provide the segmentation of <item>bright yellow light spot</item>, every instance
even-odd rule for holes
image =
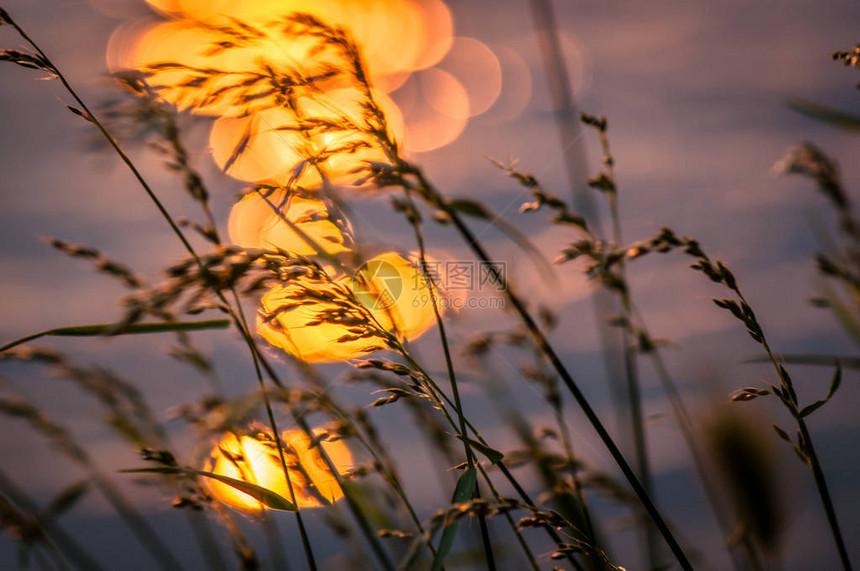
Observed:
[[[334,219],[323,200],[302,197],[281,189],[269,191],[251,191],[232,208],[228,223],[228,230],[231,242],[243,248],[254,248],[272,250],[281,249],[300,255],[311,256],[321,253],[335,254],[351,250],[352,241],[351,232],[348,222]]]
[[[250,482],[277,493],[288,500],[292,499],[276,445],[271,435],[236,435],[228,432],[214,447],[204,469],[225,476]],[[281,438],[285,446],[284,455],[297,506],[301,508],[319,507],[325,502],[333,503],[343,497],[343,492],[318,449],[312,447],[310,438],[301,430],[290,430],[283,433]],[[257,513],[264,507],[253,497],[226,484],[210,479],[204,479],[205,485],[214,498],[232,507],[245,511]],[[352,457],[348,448],[342,440],[320,443],[338,473],[342,474],[352,467]],[[318,436],[323,432],[315,429],[314,434]]]
[[[348,290],[348,281],[343,277],[337,285],[304,277],[297,277],[284,284],[277,284],[262,297],[257,320],[257,331],[269,343],[306,362],[323,362],[347,360],[360,357],[385,348],[376,328],[364,311],[344,302],[343,290]],[[390,329],[390,320],[380,320],[379,327]]]
[[[431,151],[454,141],[465,126],[469,113],[469,98],[455,77],[430,67],[441,61],[453,45],[453,20],[443,0],[265,0],[148,0],[154,8],[172,19],[160,22],[140,21],[121,25],[111,37],[107,58],[110,70],[140,69],[163,99],[191,112],[219,117],[209,138],[217,164],[230,175],[241,180],[278,186],[291,182],[305,186],[319,185],[324,176],[337,185],[359,178],[353,172],[366,161],[385,162],[387,158],[364,124],[363,92],[345,87],[353,82],[350,58],[318,36],[287,29],[286,19],[294,13],[308,13],[328,25],[345,29],[357,43],[371,84],[377,86],[374,96],[387,117],[391,137],[401,143],[404,151]],[[411,144],[405,136],[402,115],[385,93],[401,88],[413,72],[424,70],[418,111],[410,117]],[[475,112],[487,105],[497,80],[472,82],[491,87],[476,98]],[[285,100],[288,94],[296,98],[300,120]],[[321,174],[305,163],[312,158],[325,172]],[[310,134],[306,125],[315,122],[316,126]],[[486,48],[478,55],[486,61]],[[314,78],[310,88],[304,78]]]
[[[269,70],[298,69],[310,76],[329,65],[343,65],[331,52],[309,54],[320,44],[317,39],[306,36],[285,38],[280,31],[265,27],[259,29],[262,35],[249,40],[238,41],[222,30],[202,26],[194,20],[172,20],[155,23],[148,22],[120,26],[112,35],[107,58],[110,70],[138,69],[149,73],[148,81],[166,101],[198,114],[236,117],[261,109],[277,105]],[[227,41],[229,48],[223,48]]]
[[[217,120],[210,134],[210,144],[215,161],[226,173],[241,180],[277,185],[292,183],[307,187],[319,186],[321,179],[319,171],[308,164],[307,159],[314,156],[328,180],[334,184],[346,184],[356,179],[355,169],[362,167],[366,161],[388,162],[388,158],[377,141],[352,125],[361,125],[363,120],[362,94],[359,90],[344,88],[300,98],[297,102],[299,116],[287,109],[276,107],[262,110],[248,117],[236,118],[225,117]],[[401,115],[395,104],[381,92],[374,92],[374,97],[385,114],[392,138],[400,139],[404,129]]]
[[[307,13],[330,25],[346,29],[359,46],[373,84],[385,91],[396,89],[410,72],[432,66],[445,56],[453,41],[453,21],[449,10],[442,0],[281,0],[277,2],[265,0],[147,0],[155,9],[169,16],[184,18],[187,24],[203,29],[204,26],[232,26],[237,20],[248,24],[268,34],[272,43],[262,51],[256,45],[249,50],[248,46],[233,46],[229,51],[252,52],[278,63],[278,54],[290,53],[293,59],[299,57],[302,49],[307,56],[307,46],[295,45],[295,38],[279,37],[278,22],[294,13]],[[192,65],[192,61],[180,58],[189,54],[189,48],[207,47],[212,44],[183,44],[171,40],[169,46],[175,57],[168,61],[178,61]],[[144,49],[152,49],[149,45],[169,37],[141,37],[141,44]],[[141,65],[141,58],[137,57],[132,67]],[[201,54],[191,54],[193,59]],[[212,59],[211,64],[220,63]]]
[[[408,340],[417,338],[436,323],[430,289],[417,260],[410,261],[394,252],[388,252],[373,258],[364,264],[353,280],[353,289],[358,300],[367,307],[380,323],[393,322],[399,334]],[[431,277],[437,269],[435,260],[427,260]],[[444,310],[444,303],[440,294],[437,300],[440,315]],[[434,276],[434,283],[438,283],[438,279]]]

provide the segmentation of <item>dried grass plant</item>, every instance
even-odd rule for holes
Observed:
[[[647,358],[655,368],[737,568],[764,568],[780,544],[779,498],[768,496],[770,466],[748,436],[747,426],[724,415],[705,427],[691,416],[638,307],[625,268],[654,253],[680,252],[693,260],[690,268],[726,289],[727,296],[713,301],[740,321],[774,368],[775,383],[738,389],[731,401],[776,397],[797,431],[774,425],[777,437],[789,443],[812,474],[844,570],[852,568],[836,511],[806,418],[823,407],[839,388],[843,368],[856,361],[836,359],[830,391],[820,401],[800,403],[787,364],[793,360],[833,361],[832,356],[781,356],[770,342],[729,266],[706,255],[699,243],[665,228],[653,238],[625,243],[606,118],[581,115],[582,126],[598,137],[604,169],[587,184],[608,203],[613,231],[611,237],[513,162],[497,166],[533,195],[520,212],[544,212],[572,238],[555,262],[584,261],[584,273],[617,300],[620,313],[610,319],[623,338],[624,375],[634,401],[635,459],[627,459],[548,336],[555,316],[534,309],[503,273],[467,220],[496,224],[531,255],[535,249],[513,227],[477,201],[447,197],[403,152],[374,89],[360,49],[346,30],[305,14],[291,14],[263,28],[238,20],[205,29],[216,39],[208,49],[211,56],[260,48],[272,39],[302,44],[308,57],[289,67],[258,58],[245,69],[224,69],[166,61],[115,76],[126,96],[99,114],[83,101],[51,59],[8,13],[0,9],[0,26],[14,28],[29,48],[0,50],[0,58],[57,80],[75,103],[68,109],[90,123],[131,172],[185,250],[186,258],[165,268],[161,282],[151,283],[98,249],[52,239],[54,249],[90,264],[128,289],[118,323],[52,328],[0,347],[0,361],[43,367],[71,382],[102,406],[107,424],[127,445],[140,451],[143,465],[109,476],[69,430],[3,382],[0,414],[24,422],[86,473],[45,510],[0,471],[0,527],[20,545],[21,560],[46,568],[99,568],[99,554],[87,552],[55,519],[83,496],[98,489],[161,569],[180,569],[174,549],[118,489],[115,478],[139,477],[162,486],[190,521],[209,568],[285,567],[285,544],[300,543],[308,569],[319,568],[319,554],[305,520],[310,509],[346,545],[353,568],[409,569],[455,567],[455,549],[487,569],[522,564],[530,568],[619,569],[589,498],[598,494],[633,510],[637,526],[649,531],[649,560],[654,567],[694,569],[693,552],[653,500],[638,377],[639,362]],[[171,353],[207,376],[214,374],[211,359],[193,343],[196,330],[229,327],[238,332],[256,383],[238,398],[214,393],[199,402],[175,403],[174,412],[198,438],[220,439],[207,464],[171,442],[146,393],[117,374],[30,343],[40,337],[151,334],[174,335]],[[178,122],[176,103],[189,110],[230,107],[237,118],[252,118],[273,108],[289,119],[270,128],[287,136],[296,159],[280,185],[254,184],[245,193],[292,242],[250,247],[230,243],[223,235],[203,176],[194,168]],[[465,406],[445,316],[447,293],[432,269],[424,225],[443,224],[460,238],[497,285],[519,325],[509,332],[476,332],[463,351],[488,372],[488,399],[516,436],[517,445],[508,450],[482,434]],[[414,317],[396,304],[368,305],[362,295],[384,300],[387,289],[357,271],[373,258],[349,234],[349,193],[386,193],[394,216],[403,217],[413,230],[417,262],[403,270],[428,294],[421,327],[411,328]],[[816,259],[820,270],[837,288],[821,298],[859,340],[860,233],[834,163],[814,146],[804,145],[786,159],[782,170],[811,176],[838,213],[839,248]],[[422,445],[437,462],[438,477],[448,488],[450,500],[429,513],[412,498],[389,446],[373,415],[392,405],[402,408],[424,431]],[[118,141],[116,132],[141,132],[200,208],[201,221],[177,219],[167,208]],[[555,424],[537,428],[512,405],[505,383],[492,378],[490,352],[498,348],[527,355],[518,375],[541,392]],[[577,454],[565,401],[573,401],[617,466],[621,479],[586,464]],[[338,359],[351,366],[350,385],[372,388],[363,407],[339,401],[315,362]],[[433,326],[439,334],[439,367],[424,361],[412,350],[410,341]],[[258,445],[278,480],[276,487],[246,450],[228,442]],[[254,132],[242,135],[222,166],[227,172],[249,151]],[[246,519],[267,539],[267,555],[257,554],[247,535]],[[301,218],[287,215],[290,197],[316,202]],[[280,511],[295,519],[296,538],[282,536],[277,527]],[[349,109],[327,97],[334,89],[351,92]],[[295,335],[311,335],[321,351],[303,349]],[[833,57],[857,68],[857,49]],[[523,466],[536,470],[538,487],[521,477]],[[335,442],[352,451],[348,461],[333,454]],[[231,546],[233,561],[222,558],[219,543]],[[274,356],[287,361],[299,377],[286,382],[288,368]],[[730,494],[735,509],[728,514],[723,494]],[[233,509],[243,504],[255,507],[238,516]],[[194,247],[194,233],[208,249]],[[224,498],[239,493],[245,504]],[[475,521],[476,533],[461,526]]]

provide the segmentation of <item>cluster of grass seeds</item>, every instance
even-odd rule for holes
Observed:
[[[290,418],[343,493],[345,510],[311,486],[322,508],[320,519],[350,547],[348,556],[356,566],[371,561],[381,569],[443,568],[458,539],[468,541],[458,526],[467,519],[477,522],[483,563],[494,570],[498,529],[506,526],[530,568],[538,570],[540,558],[565,562],[575,569],[623,569],[612,562],[584,492],[601,493],[636,509],[637,521],[647,532],[650,561],[655,564],[658,533],[683,569],[693,569],[672,528],[652,499],[636,358],[649,356],[660,378],[715,512],[720,511],[696,430],[660,354],[661,342],[652,337],[634,303],[625,265],[654,252],[681,251],[695,260],[691,267],[728,290],[730,297],[713,301],[739,319],[773,364],[778,380],[767,387],[745,387],[733,395],[735,402],[776,395],[797,425],[796,436],[776,425],[775,430],[811,469],[844,569],[851,569],[832,500],[805,419],[826,404],[841,384],[838,362],[828,395],[805,406],[799,403],[789,372],[770,346],[761,325],[728,266],[707,256],[697,242],[665,228],[652,238],[624,245],[606,118],[583,115],[580,120],[600,136],[604,169],[587,183],[606,197],[613,222],[613,240],[604,239],[580,214],[513,163],[497,165],[533,194],[521,212],[542,211],[578,236],[555,261],[585,260],[585,273],[618,299],[621,312],[609,319],[623,334],[625,374],[634,407],[635,462],[628,462],[548,338],[557,319],[547,311],[534,312],[498,268],[466,219],[495,224],[531,254],[535,250],[514,228],[477,201],[445,196],[415,163],[404,157],[372,88],[362,54],[348,32],[302,13],[283,18],[275,28],[285,42],[300,40],[308,44],[308,60],[294,66],[274,65],[263,58],[239,72],[166,61],[116,78],[131,97],[105,110],[111,129],[82,101],[58,68],[7,12],[0,9],[0,25],[13,27],[31,48],[0,50],[0,60],[42,72],[59,81],[77,104],[68,109],[92,124],[130,170],[186,250],[187,258],[166,268],[162,282],[153,284],[94,248],[53,240],[50,245],[67,255],[85,260],[129,289],[119,323],[57,329],[24,338],[1,348],[0,360],[42,365],[94,398],[104,410],[106,424],[141,453],[147,467],[130,471],[156,475],[192,523],[196,538],[211,568],[223,569],[215,533],[226,534],[239,567],[254,570],[262,561],[229,511],[205,487],[214,478],[251,496],[267,508],[256,517],[267,540],[268,557],[277,565],[287,561],[273,518],[278,511],[292,512],[308,569],[317,569],[316,556],[297,501],[297,486],[312,478],[298,453],[283,441],[278,419]],[[383,160],[358,160],[348,178],[359,191],[390,191],[393,214],[405,217],[412,228],[439,335],[448,391],[394,332],[381,325],[347,285],[332,277],[325,263],[344,271],[363,259],[356,246],[352,260],[323,256],[323,248],[303,236],[321,256],[305,257],[280,248],[256,249],[228,245],[220,236],[209,193],[184,144],[175,108],[160,99],[160,73],[183,71],[183,105],[195,109],[220,104],[242,109],[241,118],[275,107],[292,115],[298,160],[280,186],[256,185],[250,190],[266,198],[281,190],[301,197],[313,192],[341,206],[345,200],[331,178],[330,163],[369,149],[380,150]],[[258,390],[227,399],[212,382],[212,393],[192,403],[178,403],[171,412],[204,439],[229,434],[254,438],[281,467],[289,493],[282,495],[253,483],[244,458],[222,446],[218,450],[242,475],[241,480],[211,473],[174,451],[158,418],[134,384],[100,367],[78,365],[55,351],[17,347],[39,336],[172,332],[179,339],[171,353],[213,378],[212,362],[191,344],[191,331],[233,324],[246,347]],[[496,350],[525,351],[529,359],[516,370],[517,377],[537,388],[553,415],[554,425],[536,428],[509,403],[504,384],[488,385],[489,399],[516,434],[521,447],[503,453],[483,436],[466,413],[440,303],[441,288],[430,271],[423,228],[426,219],[450,226],[491,274],[520,323],[514,330],[473,336],[464,351],[481,364]],[[385,350],[385,354],[351,361],[350,381],[374,387],[365,406],[344,405],[314,364],[286,355],[299,380],[286,384],[282,370],[252,332],[242,305],[277,285],[286,291],[276,307],[260,315],[263,323],[277,331],[282,316],[308,306],[318,310],[307,326],[336,325],[345,331],[334,343],[364,342],[367,353]],[[89,478],[56,501],[70,505],[92,488],[99,489],[161,568],[180,568],[171,549],[68,430],[24,398],[0,395],[0,414],[23,421],[84,470]],[[391,406],[399,406],[418,426],[444,477],[449,470],[457,477],[442,508],[421,514],[372,415]],[[860,298],[860,233],[834,162],[807,144],[786,159],[784,170],[810,176],[835,208],[843,241],[839,255],[819,255],[818,269]],[[20,542],[26,557],[67,559],[92,569],[91,557],[11,485],[0,471],[0,528]],[[118,142],[113,133],[143,134],[203,213],[203,222],[173,217]],[[622,473],[624,482],[584,464],[574,451],[564,400],[569,396],[577,404]],[[735,465],[724,478],[766,491],[768,478],[732,423],[712,432],[718,456]],[[222,26],[203,25],[218,38],[210,47],[211,55],[252,48],[271,40],[271,33],[234,19]],[[308,114],[300,100],[346,86],[360,95],[358,117],[329,108],[325,117]],[[745,519],[758,527],[742,538],[775,548],[779,517],[772,501],[766,514],[745,512]],[[321,443],[349,441],[359,459],[348,470],[339,470]],[[540,487],[536,502],[512,469],[525,466],[538,470]],[[553,545],[552,552],[535,555],[529,532],[542,529]],[[225,163],[226,171],[249,151],[250,131],[241,137]],[[856,51],[834,53],[834,58],[857,68]],[[193,322],[190,317],[209,312],[227,319]],[[206,252],[191,244],[189,230],[204,240]],[[739,493],[738,513],[755,502]],[[220,532],[212,531],[203,513],[213,513]],[[302,186],[310,176],[321,180],[319,189]],[[316,142],[326,134],[339,142],[321,147]],[[748,564],[759,565],[755,550],[749,547]],[[503,523],[491,530],[489,523],[498,517]],[[298,223],[281,216],[299,234]]]

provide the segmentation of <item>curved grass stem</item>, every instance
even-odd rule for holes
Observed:
[[[798,412],[796,402],[791,411],[796,420],[804,450],[813,473],[815,484],[820,497],[842,566],[845,571],[851,571],[852,567],[828,485],[810,433],[804,417]],[[760,341],[777,373],[781,383],[793,400],[796,400],[793,384],[785,369],[781,366],[762,332]],[[736,286],[731,288],[738,296],[741,302],[748,305],[740,289]]]
[[[400,165],[401,172],[415,176],[418,186],[418,192],[434,206],[445,213],[479,261],[486,265],[494,280],[504,289],[506,297],[527,328],[537,344],[566,386],[616,463],[666,543],[683,569],[693,570],[691,564],[651,498],[587,399],[522,301],[512,290],[494,264],[484,248],[457,212],[450,207],[439,193],[425,178],[420,170],[402,160]]]
[[[654,493],[648,453],[641,393],[641,385],[636,354],[637,349],[633,330],[629,327],[622,327],[622,343],[624,367],[630,406],[636,464],[643,487],[650,495]],[[608,178],[611,183],[606,191],[613,231],[613,239],[618,246],[623,244],[622,228],[618,202],[618,194],[614,166],[614,160],[610,151],[609,142],[604,121],[601,127],[597,129],[603,154],[603,162],[606,168]],[[623,317],[628,324],[633,320],[632,300],[626,277],[626,265],[623,259],[618,264],[618,276],[625,285],[618,293],[620,298]],[[645,549],[649,566],[655,569],[659,564],[656,542],[653,528],[646,526],[644,533]]]
[[[404,187],[404,193],[408,207],[407,217],[413,229],[419,252],[421,271],[428,286],[430,299],[439,334],[454,402],[455,411],[458,416],[461,434],[468,466],[471,470],[475,468],[475,455],[467,435],[465,417],[446,331],[444,323],[441,316],[437,294],[438,287],[427,265],[425,241],[421,229],[420,217],[411,195],[411,191],[408,187]],[[482,512],[479,516],[483,548],[488,569],[492,570],[496,568],[485,516]],[[475,492],[476,498],[481,493],[476,485]]]
[[[93,123],[128,168],[184,247],[201,268],[203,267],[199,256],[172,216],[117,141],[81,98],[67,80],[63,74],[44,52],[14,20],[4,13],[6,19],[21,36],[51,66],[51,70],[83,111],[87,120]],[[269,420],[277,441],[281,462],[293,502],[295,501],[292,485],[283,455],[282,445],[270,404],[256,358],[257,352],[251,349],[254,364],[263,394]],[[309,568],[314,571],[316,567],[305,528],[301,519],[301,514],[297,508],[296,516]],[[246,341],[254,343],[247,331],[246,325],[231,311],[235,322]],[[222,293],[218,292],[219,298],[228,305]],[[241,303],[238,309],[241,313]]]

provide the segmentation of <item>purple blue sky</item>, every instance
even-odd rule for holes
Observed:
[[[617,172],[624,235],[630,240],[651,237],[662,224],[698,239],[706,250],[731,264],[775,347],[784,352],[852,354],[854,348],[839,331],[831,315],[806,302],[820,285],[811,259],[819,246],[815,227],[832,223],[830,213],[810,182],[796,177],[774,177],[772,167],[790,146],[812,140],[839,160],[848,192],[860,186],[859,138],[794,113],[784,102],[795,96],[851,111],[858,109],[857,72],[830,61],[831,52],[855,46],[860,7],[851,1],[661,2],[555,1],[558,26],[574,47],[569,69],[579,110],[608,116]],[[0,342],[59,326],[110,321],[118,317],[120,289],[106,278],[48,248],[44,236],[97,246],[152,278],[183,253],[152,206],[114,156],[90,151],[92,136],[85,123],[62,107],[70,100],[57,83],[36,81],[36,73],[9,65],[0,68]],[[516,118],[497,109],[471,119],[462,135],[449,146],[415,157],[445,194],[478,198],[506,213],[551,258],[571,238],[546,224],[540,214],[516,214],[528,197],[484,158],[513,158],[561,195],[568,187],[527,1],[450,1],[456,35],[477,38],[499,53],[515,53],[531,72],[502,75],[502,95],[515,103],[529,77],[533,96]],[[720,292],[688,269],[680,256],[646,258],[629,270],[634,297],[654,335],[675,341],[666,357],[693,411],[737,388],[772,379],[771,370],[739,362],[757,352],[738,323],[708,300]],[[93,105],[111,97],[104,52],[112,31],[126,18],[147,12],[142,0],[3,0],[2,5],[41,45]],[[589,297],[591,289],[574,265],[558,268],[558,282],[549,286],[505,239],[491,229],[483,233],[496,257],[506,261],[520,290],[558,311],[562,321],[552,337],[600,411],[612,418]],[[645,403],[659,501],[689,543],[701,550],[711,570],[729,565],[665,399],[648,367],[644,367]],[[50,341],[79,359],[117,367],[142,388],[165,419],[170,406],[202,396],[206,384],[161,352],[165,339],[143,338]],[[853,559],[860,561],[860,491],[856,483],[860,462],[857,376],[848,371],[839,397],[811,420]],[[69,424],[108,471],[136,465],[136,455],[110,437],[99,422],[97,407],[69,386],[30,369],[3,366],[17,389]],[[832,568],[836,563],[810,476],[775,436],[769,441],[778,457],[792,501],[782,562],[785,569]],[[7,473],[43,502],[78,473],[20,425],[0,419],[0,451]],[[122,533],[113,529],[106,505],[93,496],[69,516],[83,542],[104,550],[106,560],[141,569],[147,565],[139,554],[129,563]],[[214,352],[226,393],[250,391],[253,377],[234,333],[202,334],[201,345]],[[355,200],[354,226],[371,243],[411,244],[408,226],[391,222],[383,198]],[[206,150],[206,126],[195,123],[189,130],[195,164],[207,175],[222,229],[234,195],[243,185],[219,173]],[[132,155],[172,211],[192,213],[179,185],[151,154],[135,148]],[[451,317],[455,344],[479,329],[497,329],[512,322],[505,314],[475,309]],[[430,459],[415,452],[402,467],[426,514],[439,505],[443,494],[433,482],[426,491],[421,475]],[[578,447],[589,461],[609,470],[612,464],[574,408],[569,407]],[[167,500],[154,490],[123,484],[155,521],[171,529]],[[798,366],[794,371],[802,401],[824,394],[830,371]],[[486,422],[485,434],[504,440],[504,432],[484,410],[484,394],[477,381],[465,385],[465,408]],[[461,244],[443,228],[429,228],[431,250],[454,259],[470,259]],[[409,455],[414,429],[390,430],[405,418],[385,411],[380,418],[396,451]],[[620,564],[637,569],[630,533],[614,532]],[[527,388],[514,386],[524,410],[535,418],[547,414]],[[592,133],[584,133],[590,169],[583,179],[598,169],[599,149]],[[743,404],[773,418],[762,423],[790,421],[775,404]],[[426,335],[417,348],[431,363],[438,350],[435,335]],[[0,47],[19,47],[21,42],[10,29],[0,28]],[[369,403],[362,391],[345,389],[345,398]],[[0,550],[0,567],[13,560],[7,542]],[[281,532],[293,543],[292,522],[284,519]],[[345,370],[331,366],[324,371],[336,379]],[[188,534],[176,528],[176,542]],[[183,555],[194,565],[198,554]],[[495,365],[507,368],[503,354]]]

